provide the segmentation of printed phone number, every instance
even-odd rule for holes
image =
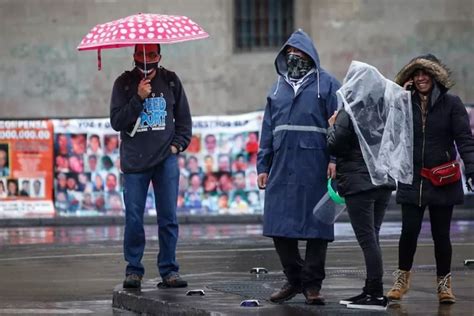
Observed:
[[[50,139],[51,135],[50,131],[46,130],[41,130],[37,131],[33,130],[22,130],[18,131],[14,130],[7,130],[5,131],[0,131],[0,139],[24,139],[39,140]]]

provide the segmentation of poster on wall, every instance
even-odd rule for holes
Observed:
[[[259,134],[263,113],[256,112],[247,114],[231,116],[213,116],[193,117],[193,135],[188,149],[178,156],[180,175],[177,214],[257,214],[262,212],[262,194],[257,187],[256,163]],[[112,129],[108,119],[75,119],[73,120],[54,120],[54,188],[56,212],[60,215],[122,215],[124,209],[122,181],[119,153],[120,139],[119,134]],[[151,215],[156,214],[153,191],[150,185],[146,203],[146,212]]]
[[[263,197],[257,186],[257,175],[256,168],[259,134],[263,117],[263,112],[255,112],[246,114],[230,116],[211,116],[193,117],[193,135],[189,146],[186,151],[177,158],[180,170],[180,181],[178,201],[178,213],[197,214],[258,214],[262,212]]]
[[[108,119],[70,119],[68,120],[53,120],[54,128],[54,191],[56,212],[62,216],[71,216],[85,215],[89,216],[100,215],[122,215],[124,209],[122,197],[119,151],[119,134],[112,129]]]
[[[0,218],[16,218],[54,216],[53,195],[52,163],[53,155],[53,127],[51,122],[46,120],[1,120],[0,125]]]

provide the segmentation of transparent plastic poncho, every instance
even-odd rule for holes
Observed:
[[[413,126],[411,97],[410,93],[395,83],[387,79],[373,66],[357,61],[352,61],[342,86],[337,92],[339,103],[350,116],[361,147],[362,153],[372,181],[373,185],[382,185],[388,183],[390,177],[399,182],[411,185],[413,177]]]

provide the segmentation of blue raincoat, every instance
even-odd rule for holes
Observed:
[[[319,238],[331,241],[334,239],[334,227],[317,220],[313,214],[313,208],[327,191],[327,169],[329,161],[326,139],[328,125],[327,121],[337,108],[336,92],[341,84],[320,66],[319,56],[310,37],[300,29],[291,35],[278,54],[275,61],[278,79],[269,92],[263,121],[257,167],[258,174],[269,173],[265,194],[263,235],[271,237],[284,237],[302,239]],[[286,79],[287,69],[285,54],[285,48],[289,45],[304,52],[313,59],[316,70],[308,74],[296,93]]]

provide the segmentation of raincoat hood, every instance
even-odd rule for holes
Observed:
[[[406,65],[402,68],[395,78],[396,83],[402,86],[409,80],[413,77],[414,72],[419,69],[422,69],[431,75],[437,83],[441,85],[445,90],[447,90],[454,86],[454,82],[451,78],[451,72],[447,66],[441,63],[441,61],[435,56],[431,54],[425,54],[417,57],[413,59]]]
[[[311,38],[303,31],[300,29],[293,33],[287,41],[282,47],[279,52],[275,60],[275,65],[277,73],[282,76],[285,76],[287,72],[287,65],[285,56],[286,54],[285,50],[287,46],[291,46],[296,48],[300,50],[309,56],[313,61],[318,71],[320,68],[320,64],[319,55],[315,47]]]

